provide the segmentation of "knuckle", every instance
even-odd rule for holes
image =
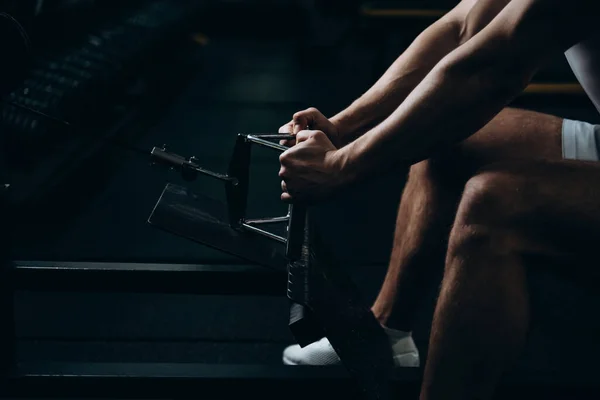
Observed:
[[[308,134],[308,138],[319,140],[321,140],[326,136],[324,132],[317,130],[313,131],[312,131]]]

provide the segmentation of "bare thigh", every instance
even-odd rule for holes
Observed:
[[[446,181],[450,178],[456,179],[461,187],[477,170],[488,164],[512,160],[526,160],[557,161],[562,160],[562,127],[563,119],[558,117],[526,110],[506,108],[483,128],[469,138],[450,149],[437,154],[428,160],[413,166],[414,172],[422,174],[424,167],[430,172],[434,172]]]
[[[494,163],[484,167],[466,184],[461,207],[467,210],[462,223],[490,233],[500,246],[523,257],[542,257],[554,261],[553,265],[569,266],[572,273],[598,276],[600,269],[596,267],[598,263],[598,247],[600,243],[600,162],[562,161],[521,161]]]

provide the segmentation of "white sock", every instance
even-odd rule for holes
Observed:
[[[415,354],[417,354],[417,359],[412,361],[411,366],[419,366],[418,357],[418,351],[412,338],[412,332],[409,332],[391,329],[384,326],[382,327],[388,336],[394,358],[406,356],[408,354],[413,354],[413,359]],[[394,361],[399,365],[404,365],[410,360],[402,360],[398,359]]]
[[[383,328],[386,334],[392,339],[398,340],[401,339],[406,338],[411,336],[412,332],[408,332],[392,329],[382,325]]]

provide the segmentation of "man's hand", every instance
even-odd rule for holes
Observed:
[[[284,125],[279,129],[279,133],[296,135],[301,131],[308,129],[323,131],[327,136],[336,148],[341,148],[341,133],[339,127],[326,118],[320,111],[315,108],[309,108],[305,110],[295,113],[292,120],[288,123]],[[281,144],[291,147],[295,145],[297,141],[291,140],[286,141],[280,141]]]
[[[346,182],[342,161],[339,156],[339,152],[323,131],[312,131],[304,130],[297,133],[295,146],[282,153],[280,157],[281,167],[279,175],[282,179],[282,194],[281,199],[286,202],[299,201],[310,203],[320,200],[332,194],[338,188]]]

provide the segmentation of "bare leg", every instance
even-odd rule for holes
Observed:
[[[450,238],[444,280],[435,313],[421,396],[421,400],[490,399],[503,372],[515,359],[524,342],[529,320],[528,298],[524,268],[529,256],[545,257],[557,264],[567,265],[570,271],[577,266],[590,264],[576,262],[593,256],[600,234],[600,163],[590,163],[562,161],[553,163],[517,164],[513,163],[488,167],[467,183]],[[583,270],[576,271],[584,280],[598,276],[598,270]]]
[[[399,206],[394,243],[387,275],[372,310],[381,323],[391,328],[410,332],[421,295],[431,283],[431,276],[442,269],[447,240],[464,184],[482,165],[510,159],[523,159],[558,160],[562,158],[561,141],[562,119],[556,117],[523,110],[505,109],[482,130],[461,144],[453,151],[413,166]]]

